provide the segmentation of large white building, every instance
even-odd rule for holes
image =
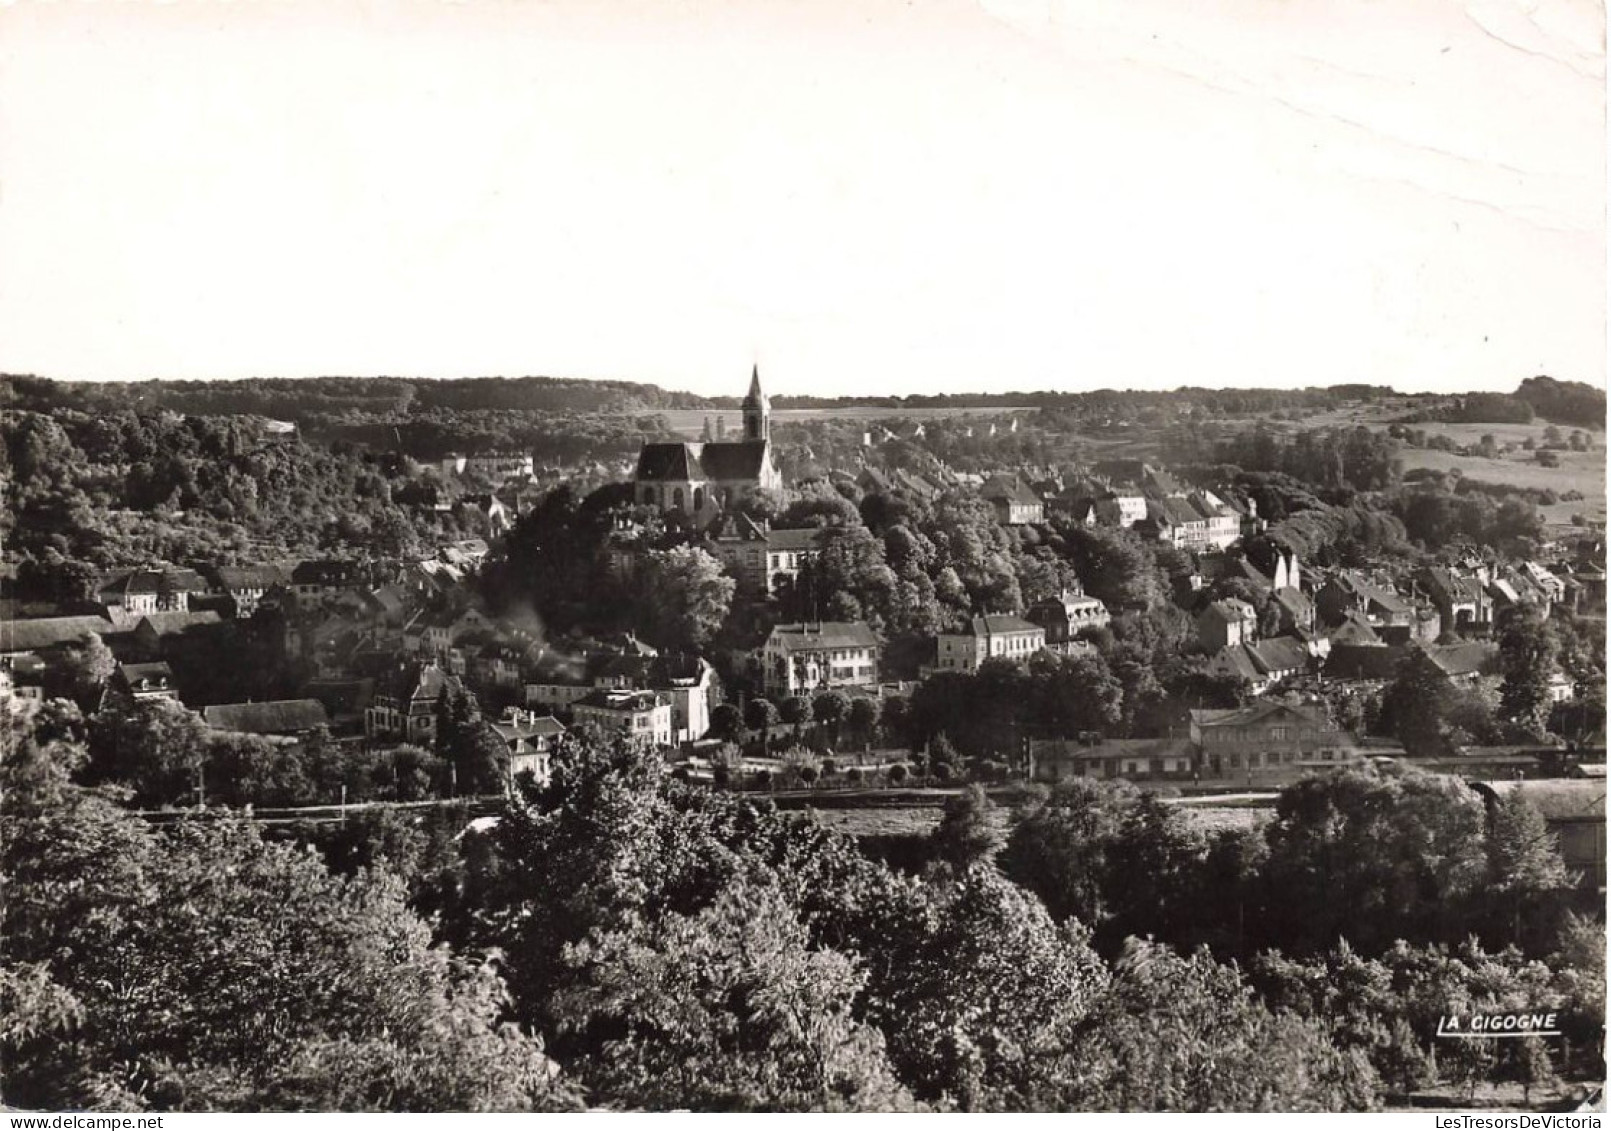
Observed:
[[[770,695],[788,696],[839,687],[872,687],[878,683],[881,646],[875,634],[862,622],[813,622],[775,626],[764,647],[762,657],[764,686]]]
[[[966,631],[942,634],[937,637],[935,671],[974,673],[986,659],[997,658],[1023,661],[1046,647],[1047,633],[1043,627],[1012,615],[988,614],[971,618]]]

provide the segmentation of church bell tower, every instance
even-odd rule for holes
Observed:
[[[748,393],[743,401],[742,408],[744,427],[744,440],[750,442],[770,440],[770,404],[761,387],[757,365],[752,370],[752,378]]]

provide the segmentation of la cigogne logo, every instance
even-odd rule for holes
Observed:
[[[1561,1036],[1556,1012],[1501,1012],[1495,1011],[1448,1014],[1440,1018],[1436,1035],[1441,1038],[1513,1038]]]

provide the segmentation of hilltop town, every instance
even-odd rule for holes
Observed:
[[[949,860],[961,873],[1003,847],[1006,872],[1053,916],[1089,922],[1106,957],[1133,934],[1245,959],[1277,946],[1336,962],[1325,948],[1352,938],[1373,962],[1397,939],[1436,946],[1477,934],[1522,961],[1556,953],[1563,916],[1595,916],[1604,901],[1605,612],[1604,397],[1585,387],[1532,378],[1515,395],[1405,396],[1369,386],[1291,391],[995,395],[861,406],[780,398],[756,367],[739,397],[711,401],[586,383],[242,382],[223,386],[68,386],[14,377],[6,383],[0,704],[15,735],[42,748],[69,739],[82,752],[69,777],[159,826],[202,814],[249,814],[263,829],[308,834],[333,860],[374,861],[392,850],[374,843],[337,846],[355,814],[410,814],[441,851],[473,823],[576,790],[588,757],[627,758],[669,821],[731,803],[797,828],[808,808],[856,833],[862,850],[895,868]],[[1402,847],[1408,869],[1413,832],[1458,817],[1472,877],[1424,877],[1402,906],[1373,920],[1365,884],[1352,894],[1311,890],[1295,861],[1308,796],[1332,811],[1404,823],[1366,838]],[[1516,898],[1540,913],[1531,927],[1495,914],[1482,853],[1498,851],[1494,821],[1531,821],[1552,834],[1536,883]],[[411,872],[411,896],[453,943],[511,945],[476,917],[463,863]],[[1081,864],[1095,887],[1073,885],[1056,857],[1058,806],[1093,805],[1110,855]],[[929,1103],[955,1097],[960,1078],[884,1019],[902,1086]],[[1521,1079],[1503,1057],[1463,1079]],[[1119,872],[1163,866],[1127,895]],[[1244,909],[1256,889],[1266,914],[1255,928]]]

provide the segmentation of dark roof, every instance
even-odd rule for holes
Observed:
[[[1209,673],[1226,674],[1253,682],[1261,679],[1261,672],[1245,646],[1239,644],[1226,646],[1212,656],[1207,664]]]
[[[1201,616],[1206,617],[1212,614],[1225,623],[1240,623],[1256,619],[1256,612],[1248,603],[1235,598],[1227,598],[1211,602],[1203,611]]]
[[[92,634],[106,635],[115,631],[112,621],[100,616],[67,616],[5,621],[0,621],[0,651],[12,652],[48,649],[81,642]]]
[[[712,441],[701,443],[658,442],[645,444],[641,450],[636,472],[637,480],[674,482],[704,479],[725,481],[736,480],[759,480],[768,449],[767,441]]]
[[[1344,617],[1342,623],[1328,634],[1334,646],[1343,645],[1376,645],[1381,643],[1380,638],[1373,627],[1357,612],[1350,610]]]
[[[285,582],[290,574],[284,567],[274,564],[213,567],[208,571],[220,587],[230,590],[266,589]]]
[[[1390,680],[1395,679],[1398,667],[1406,655],[1406,649],[1378,644],[1339,643],[1333,636],[1334,644],[1324,664],[1324,673],[1328,678],[1363,680]]]
[[[980,489],[981,497],[993,501],[1004,501],[1024,505],[1041,504],[1041,499],[1016,476],[997,475],[991,477]]]
[[[136,688],[144,683],[153,682],[159,685],[171,685],[174,680],[173,672],[166,662],[120,664],[116,673],[129,688]]]
[[[767,443],[763,441],[735,442],[712,442],[701,445],[698,455],[699,465],[707,478],[720,481],[739,480],[759,480],[768,449]]]
[[[311,681],[302,688],[309,698],[317,699],[332,717],[361,714],[373,699],[374,680],[367,678],[351,680],[331,680]]]
[[[1142,758],[1167,757],[1192,757],[1192,746],[1188,738],[1159,738],[1121,739],[1107,738],[1098,743],[1089,745],[1071,740],[1056,739],[1052,740],[1031,739],[1031,747],[1036,761],[1056,761],[1101,759],[1113,757]]]
[[[1007,633],[1044,632],[1043,628],[1015,615],[999,614],[988,614],[971,618],[968,631],[974,636],[994,635]]]
[[[329,719],[323,704],[314,698],[289,700],[216,705],[203,708],[203,717],[209,726],[217,730],[267,735],[295,734],[328,724]]]
[[[1149,499],[1147,503],[1148,517],[1156,521],[1162,521],[1171,525],[1181,525],[1201,523],[1207,520],[1186,498],[1172,496],[1160,499]]]
[[[1308,653],[1300,641],[1291,637],[1284,636],[1267,639],[1247,646],[1254,662],[1264,674],[1305,669],[1308,663]]]
[[[99,595],[157,594],[163,590],[162,576],[158,571],[146,569],[137,569],[113,574],[104,579],[98,590]]]
[[[337,560],[314,560],[301,562],[291,572],[291,582],[300,585],[348,585],[356,582],[359,571],[356,563]]]
[[[147,625],[159,636],[167,636],[184,633],[189,630],[222,625],[223,619],[217,611],[207,610],[191,612],[180,611],[160,612],[145,614],[139,623]]]
[[[777,641],[785,651],[815,651],[827,649],[878,647],[877,637],[868,626],[861,622],[812,622],[808,624],[796,624],[778,625],[772,630],[771,639]]]
[[[1302,619],[1312,615],[1314,611],[1314,604],[1311,598],[1299,589],[1291,587],[1282,587],[1274,591],[1273,597],[1280,605],[1297,618]]]

